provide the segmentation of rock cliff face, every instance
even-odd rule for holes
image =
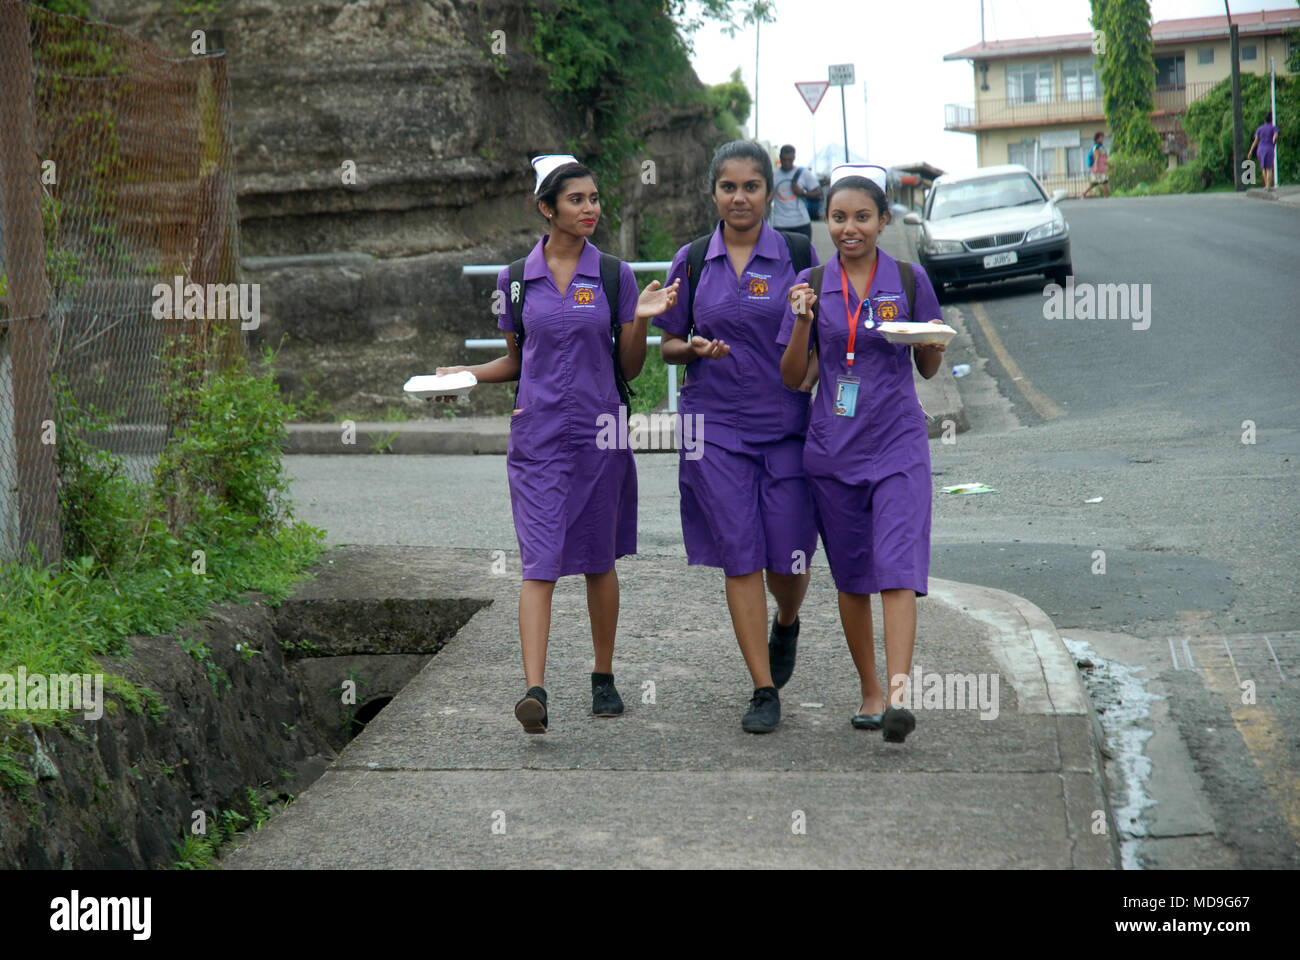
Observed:
[[[282,386],[300,401],[315,390],[321,413],[373,416],[389,404],[402,404],[401,385],[410,374],[431,373],[436,365],[487,360],[491,354],[463,350],[465,337],[496,337],[489,278],[461,278],[462,264],[503,262],[527,252],[543,224],[530,202],[533,181],[529,157],[559,151],[591,134],[587,117],[555,108],[546,97],[547,72],[531,55],[529,37],[534,6],[517,0],[231,0],[207,21],[209,47],[224,47],[230,61],[244,281],[261,283],[262,323],[250,343],[278,348]],[[631,260],[642,219],[649,213],[680,244],[709,226],[713,214],[701,187],[712,151],[725,138],[704,107],[660,111],[644,120],[644,155],[626,158],[621,185],[624,225],[618,238],[598,231],[596,244]],[[171,0],[96,0],[93,13],[180,56],[189,49],[192,28]],[[514,389],[501,385],[477,389],[471,413],[508,410]],[[657,183],[641,183],[641,162],[654,160]],[[494,30],[504,33],[505,55],[493,54]],[[345,165],[355,166],[355,184],[345,182]]]

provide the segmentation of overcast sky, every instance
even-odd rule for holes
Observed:
[[[849,148],[884,166],[923,159],[947,171],[975,166],[975,135],[943,131],[944,104],[973,101],[973,74],[967,61],[944,62],[942,56],[980,42],[980,0],[776,0],[777,21],[761,27],[758,133],[761,139],[795,144],[802,164],[811,157],[814,135],[818,151],[843,140],[839,88],[829,88],[813,118],[794,86],[797,81],[826,79],[829,64],[854,63],[857,83],[844,89]],[[1091,31],[1089,0],[984,0],[986,40],[1010,39]],[[755,75],[755,28],[730,37],[709,23],[694,35],[694,67],[703,83],[724,82],[738,65],[752,95]],[[1150,0],[1153,20],[1225,14],[1223,0]],[[1233,16],[1263,9],[1294,9],[1294,0],[1230,0]],[[746,133],[753,135],[755,119],[751,116]]]

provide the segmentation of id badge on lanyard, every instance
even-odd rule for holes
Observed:
[[[861,385],[861,378],[851,375],[855,357],[854,351],[858,321],[865,306],[867,313],[866,324],[868,328],[874,326],[872,309],[869,297],[876,269],[879,263],[879,255],[873,266],[864,294],[855,313],[849,310],[848,292],[849,282],[841,263],[841,280],[845,311],[849,326],[846,359],[849,372],[837,377],[836,390],[833,406],[833,415],[851,418],[855,416]]]
[[[840,375],[837,379],[833,411],[836,416],[855,417],[856,407],[860,386],[860,379],[856,377],[847,375]]]

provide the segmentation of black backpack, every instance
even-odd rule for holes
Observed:
[[[688,281],[687,306],[689,325],[686,340],[690,341],[694,331],[693,304],[696,289],[710,242],[713,236],[712,232],[693,240],[687,254],[687,277]],[[777,230],[786,242],[795,274],[809,267],[811,262],[811,242],[809,238],[800,233],[794,233]]]
[[[904,260],[898,260],[899,273],[904,289],[908,306],[908,316],[910,321],[915,321],[914,308],[916,281],[912,263]],[[814,346],[816,343],[816,325],[819,311],[818,306],[821,296],[823,280],[826,264],[822,264],[811,269],[807,282],[819,301],[812,306],[812,333]]]
[[[623,374],[619,352],[619,343],[621,328],[617,313],[620,291],[622,261],[610,254],[602,252],[600,256],[600,280],[606,298],[609,304],[612,342],[612,353],[615,381],[621,402],[626,406],[630,406],[630,397],[635,395]],[[515,327],[514,339],[521,360],[521,380],[524,336],[523,309],[526,286],[523,276],[526,258],[520,258],[510,263],[508,270],[509,287],[511,294],[511,311]],[[517,400],[519,386],[515,394]]]

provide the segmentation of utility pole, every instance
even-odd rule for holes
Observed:
[[[1278,127],[1278,117],[1276,103],[1276,74],[1273,54],[1269,56],[1271,111],[1273,126]],[[1280,186],[1278,175],[1280,167],[1279,159],[1280,149],[1280,142],[1274,145],[1273,154],[1273,163],[1274,167],[1272,183],[1275,189]]]
[[[1231,80],[1233,122],[1233,162],[1235,191],[1240,192],[1247,189],[1242,177],[1243,145],[1243,123],[1239,64],[1239,41],[1237,24],[1232,23],[1228,0],[1225,0],[1225,9],[1229,22],[1230,42]]]
[[[755,69],[754,92],[754,141],[759,140],[759,46],[761,30],[761,19],[757,19],[755,23],[756,33]]]

